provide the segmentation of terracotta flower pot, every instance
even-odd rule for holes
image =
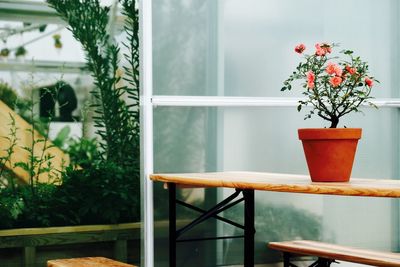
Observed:
[[[362,128],[310,128],[308,129],[298,129],[299,139],[302,140],[304,152],[311,178],[313,182],[346,182],[350,179],[353,163],[358,141],[361,137]]]

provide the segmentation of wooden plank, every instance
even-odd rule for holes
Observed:
[[[396,267],[400,266],[400,253],[395,253],[381,252],[357,248],[350,247],[331,244],[314,241],[302,240],[296,240],[298,241],[276,242],[270,242],[268,246],[273,249],[286,252],[303,255],[307,255],[325,258],[351,262],[376,266]]]
[[[127,260],[127,249],[128,247],[127,240],[116,240],[114,243],[114,258],[119,261],[126,262]]]
[[[32,133],[26,130],[32,128],[32,126],[0,100],[0,137],[8,137],[10,132],[10,122],[11,124],[10,114],[14,117],[17,129],[17,135],[18,141],[11,158],[11,164],[6,164],[7,168],[11,170],[22,183],[29,183],[29,173],[21,168],[14,168],[13,165],[17,162],[29,162],[29,154],[23,147],[32,147]],[[55,157],[50,160],[54,169],[61,170],[63,166],[69,165],[69,156],[57,147],[53,146],[45,152]],[[0,156],[4,156],[6,152],[4,151],[10,144],[8,140],[4,138],[0,138]],[[35,145],[34,150],[34,156],[41,157],[43,149],[45,145],[43,141]],[[39,177],[39,182],[54,182],[50,181],[49,173],[42,173]],[[44,138],[36,131],[34,131],[34,137],[37,141]],[[47,147],[52,146],[52,144],[49,140],[46,145]]]
[[[400,180],[369,179],[351,178],[350,182],[342,183],[313,183],[309,176],[288,174],[274,173],[244,172],[215,172],[213,173],[193,173],[171,174],[154,174],[150,175],[150,179],[157,181],[168,183],[174,183],[187,186],[220,187],[247,189],[282,192],[317,194],[356,196],[385,197],[400,197]]]
[[[64,244],[87,243],[121,240],[125,240],[140,239],[140,223],[125,223],[127,224],[105,225],[77,226],[67,227],[32,228],[22,229],[4,230],[0,231],[0,248],[6,248],[32,246],[37,246],[60,245]]]
[[[102,231],[115,230],[136,229],[140,229],[141,225],[140,221],[135,223],[110,224],[104,225],[95,225],[73,226],[47,227],[41,228],[25,228],[5,230],[0,230],[0,238],[8,236],[14,236],[35,235],[51,234],[62,233],[67,233],[76,232],[74,233],[87,232]]]
[[[125,230],[115,230],[74,233],[49,234],[28,236],[2,237],[0,239],[0,248],[9,248],[18,247],[33,246],[37,247],[40,246],[59,245],[81,243],[87,243],[102,242],[120,240],[131,240],[140,238],[140,229],[127,229]]]
[[[75,226],[59,227],[37,228],[29,228],[6,230],[0,230],[0,248],[16,248],[30,246],[42,246],[85,243],[89,243],[122,240],[131,240],[140,239],[141,223],[126,223],[122,224],[100,225]],[[156,229],[162,230],[160,233],[167,235],[168,233],[168,221],[158,221],[154,223]],[[183,226],[190,222],[190,220],[179,220],[177,225]]]
[[[69,259],[49,260],[47,263],[47,267],[134,267],[134,265],[124,263],[115,261],[107,258],[101,257],[89,257],[85,258],[75,258]]]
[[[35,265],[36,261],[36,248],[31,246],[27,247],[24,247],[23,250],[24,266],[26,267],[30,267]]]

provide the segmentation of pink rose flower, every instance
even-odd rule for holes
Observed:
[[[332,62],[328,62],[326,69],[326,72],[331,75],[334,74],[337,76],[342,76],[343,71],[342,70],[338,64]]]
[[[305,45],[301,43],[302,44],[297,45],[294,50],[296,51],[294,52],[301,54],[306,48],[306,46]]]
[[[342,82],[342,78],[337,76],[333,76],[335,77],[331,77],[329,81],[329,82],[334,88],[339,86]]]
[[[315,86],[315,74],[310,70],[311,71],[307,72],[307,86],[309,89],[313,89]]]
[[[347,65],[345,68],[347,72],[351,75],[355,74],[356,73],[356,69],[351,67]]]
[[[327,44],[323,44],[322,48],[325,49],[326,53],[331,53],[332,51],[332,47],[331,46]]]
[[[368,77],[366,77],[365,80],[365,82],[368,87],[372,87],[373,85],[373,80]]]
[[[332,48],[328,44],[324,43],[319,43],[315,44],[316,51],[315,54],[318,56],[324,56],[328,53],[331,53],[332,52]]]
[[[316,50],[315,54],[318,56],[323,56],[327,53],[319,46],[321,45],[317,44],[315,46]]]

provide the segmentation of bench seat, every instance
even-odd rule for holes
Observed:
[[[106,258],[102,257],[86,257],[84,258],[75,258],[65,259],[49,260],[47,263],[47,267],[135,267],[134,265],[123,263]]]
[[[335,260],[345,261],[350,262],[375,266],[400,267],[400,253],[395,253],[381,252],[350,247],[314,241],[302,240],[295,240],[297,241],[275,242],[271,242],[268,244],[269,248],[284,252],[284,257],[290,257],[290,254],[314,256],[323,259],[328,260],[328,265]],[[289,259],[285,258],[285,266],[295,266],[289,262]]]

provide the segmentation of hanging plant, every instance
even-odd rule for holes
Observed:
[[[21,46],[17,48],[15,54],[16,57],[25,56],[27,54],[27,50],[22,46]]]
[[[55,34],[54,36],[53,34],[54,44],[55,48],[60,49],[61,49],[63,45],[61,41],[61,35],[59,34]]]
[[[44,25],[40,25],[39,28],[38,27],[40,33],[42,33],[46,30],[47,26],[46,24],[42,24]]]
[[[3,48],[0,52],[0,56],[4,57],[8,57],[10,53],[10,50],[7,48]]]

